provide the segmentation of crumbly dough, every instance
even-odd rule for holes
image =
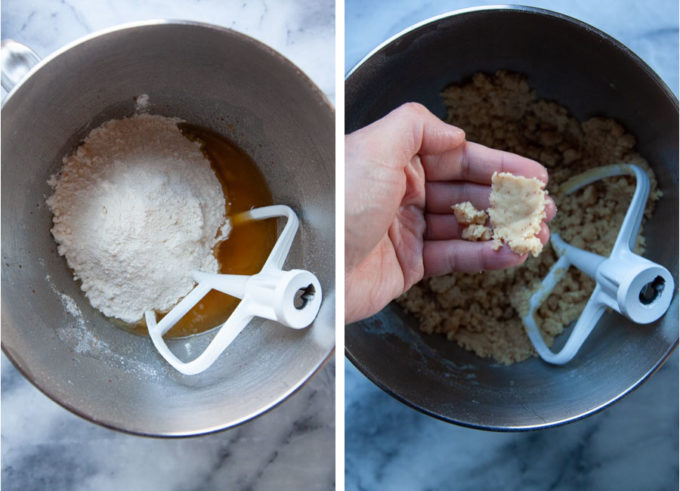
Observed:
[[[496,173],[492,174],[492,191],[490,197],[490,207],[486,210],[478,210],[468,201],[452,205],[457,222],[463,227],[461,236],[464,240],[477,241],[494,239],[494,250],[499,249],[506,242],[512,250],[519,254],[531,253],[535,257],[539,255],[543,246],[537,235],[546,215],[547,193],[544,189],[545,183],[535,178],[527,178],[509,173]],[[490,226],[485,225],[490,218]]]
[[[466,202],[458,203],[452,206],[456,219],[459,224],[465,225],[476,224],[483,225],[487,222],[488,216],[484,210],[479,210],[474,207],[471,202],[467,201]]]
[[[543,246],[537,235],[546,216],[545,208],[547,203],[546,193],[544,189],[545,183],[535,178],[527,178],[506,172],[500,173],[495,172],[492,177],[492,191],[490,197],[491,206],[488,211],[493,231],[494,249],[499,249],[503,243],[507,243],[512,250],[519,254],[531,253],[535,258],[539,255]]]
[[[491,228],[485,225],[489,219],[486,210],[479,210],[474,207],[470,201],[454,204],[452,208],[458,223],[463,227],[461,235],[464,240],[475,241],[486,240],[490,240],[492,236],[492,232]]]
[[[580,122],[570,115],[566,108],[554,102],[538,99],[522,75],[500,71],[493,75],[477,73],[468,84],[450,86],[441,93],[447,109],[447,122],[465,129],[468,139],[492,147],[520,154],[543,163],[549,169],[550,179],[547,187],[559,211],[549,227],[570,244],[603,255],[609,254],[635,188],[634,178],[626,176],[607,178],[567,196],[558,195],[557,189],[568,178],[593,167],[621,163],[635,164],[646,170],[650,178],[651,193],[644,216],[651,217],[655,201],[661,196],[655,177],[644,158],[635,151],[635,139],[615,120],[596,117]],[[489,357],[506,364],[522,361],[535,354],[514,304],[521,308],[522,297],[545,276],[557,257],[550,246],[537,257],[529,257],[523,265],[512,269],[475,274],[459,273],[426,279],[417,284],[397,300],[400,304],[419,319],[421,330],[427,333],[437,333],[482,357]],[[572,267],[535,314],[542,334],[548,344],[579,316],[594,287],[592,280]],[[637,240],[636,253],[644,252],[644,239],[641,234]]]
[[[485,225],[474,224],[470,224],[464,228],[461,235],[464,240],[475,241],[484,241],[492,239],[492,229]]]

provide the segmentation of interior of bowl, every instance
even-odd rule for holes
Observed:
[[[348,133],[366,125],[407,101],[420,102],[442,118],[446,113],[439,94],[444,87],[467,80],[476,72],[493,73],[500,68],[525,74],[540,99],[551,99],[568,108],[579,121],[596,115],[618,119],[637,140],[637,148],[655,170],[663,196],[646,228],[647,257],[669,268],[677,285],[678,213],[678,101],[658,77],[641,60],[617,42],[593,28],[572,19],[538,9],[509,7],[463,11],[439,18],[404,33],[374,52],[351,72],[346,82],[346,125]],[[419,333],[416,320],[394,303],[369,320],[347,326],[345,339],[348,357],[374,382],[404,402],[441,419],[475,427],[504,430],[544,427],[569,422],[597,411],[634,389],[665,360],[678,342],[678,306],[677,293],[666,315],[652,325],[636,325],[614,313],[605,314],[577,357],[566,366],[550,366],[535,358],[508,367],[480,358],[437,335]]]
[[[284,399],[309,378],[329,356],[334,345],[334,114],[325,97],[296,67],[268,47],[233,31],[199,24],[158,22],[115,29],[80,42],[44,61],[11,95],[2,110],[2,342],[4,351],[33,383],[59,403],[93,421],[129,432],[153,435],[191,435],[223,429],[252,418]],[[46,182],[90,130],[108,119],[133,115],[137,95],[148,94],[150,113],[179,117],[194,125],[207,127],[234,141],[251,156],[263,172],[276,203],[287,204],[296,211],[302,223],[285,268],[305,268],[318,275],[325,297],[316,321],[305,330],[292,330],[271,322],[253,321],[209,370],[197,376],[183,376],[167,366],[154,349],[150,340],[113,326],[87,303],[50,234],[51,216],[43,200],[52,193]],[[193,359],[211,339],[211,333],[171,342],[171,348],[183,359]]]

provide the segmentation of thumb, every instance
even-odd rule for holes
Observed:
[[[444,152],[460,146],[465,140],[464,130],[445,123],[433,114],[424,106],[418,103],[406,103],[389,113],[384,117],[361,130],[374,134],[377,138],[370,138],[374,146],[372,150],[375,159],[385,164],[404,165],[410,161],[413,156],[420,154],[435,154]]]

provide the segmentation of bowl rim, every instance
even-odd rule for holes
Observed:
[[[381,43],[358,61],[345,75],[345,83],[364,64],[375,55],[403,36],[430,24],[452,17],[483,12],[519,12],[540,15],[561,20],[573,24],[586,31],[594,34],[623,52],[645,71],[653,80],[674,102],[677,111],[678,108],[678,99],[668,86],[649,65],[634,52],[624,44],[605,32],[585,22],[562,13],[543,8],[516,4],[499,4],[495,5],[486,5],[457,9],[433,16],[416,23],[402,30]]]
[[[299,79],[334,117],[335,108],[326,95],[308,75],[288,58],[273,48],[253,37],[233,29],[219,25],[198,21],[179,19],[153,19],[141,21],[127,22],[91,32],[78,38],[57,49],[38,61],[8,93],[2,103],[3,108],[29,79],[50,63],[72,49],[98,38],[125,31],[168,26],[185,26],[220,32],[233,37],[244,43],[248,43],[270,56],[294,72]],[[215,424],[198,428],[162,433],[148,432],[130,427],[126,428],[107,420],[96,418],[72,404],[59,399],[48,386],[35,379],[19,354],[14,352],[7,344],[4,338],[0,338],[1,350],[20,374],[42,393],[62,407],[88,421],[109,429],[132,435],[155,438],[175,438],[198,437],[215,433],[239,426],[272,410],[301,389],[330,361],[335,352],[335,336],[328,352],[309,369],[305,375],[287,390],[274,399],[264,404],[257,410],[238,419],[221,424]],[[324,301],[335,303],[333,295],[327,295]],[[5,306],[3,302],[2,309],[3,325],[5,320]],[[210,334],[210,330],[197,335]]]
[[[678,111],[678,99],[668,86],[648,64],[621,42],[597,28],[583,21],[564,14],[543,8],[521,5],[486,5],[453,10],[433,16],[409,26],[381,43],[367,54],[346,73],[345,84],[366,63],[377,54],[405,35],[424,27],[449,18],[484,12],[517,12],[543,16],[562,20],[597,36],[621,51],[643,70],[646,74],[665,94],[669,100],[673,102],[676,112]],[[675,340],[662,356],[647,372],[643,374],[626,390],[586,411],[554,421],[514,426],[500,426],[473,423],[438,413],[422,405],[413,402],[398,393],[387,385],[352,353],[349,347],[345,342],[345,355],[361,373],[386,393],[410,407],[424,414],[446,422],[473,429],[502,432],[516,432],[555,427],[578,421],[603,410],[637,389],[668,360],[679,344],[677,333]],[[673,309],[673,303],[677,303],[679,292],[676,288],[674,300],[669,309]]]
[[[625,391],[589,410],[573,416],[542,424],[532,424],[512,426],[498,426],[473,423],[438,413],[422,405],[417,404],[402,396],[385,384],[364,365],[346,348],[345,355],[362,374],[386,393],[402,403],[426,415],[445,422],[472,429],[499,432],[517,432],[537,430],[561,426],[578,421],[602,411],[620,400],[637,389],[668,360],[678,346],[678,339],[673,344],[656,364]]]
[[[85,34],[57,49],[40,59],[8,93],[2,103],[3,107],[27,80],[44,66],[73,48],[97,38],[103,37],[107,35],[129,30],[167,26],[187,26],[222,32],[238,38],[242,41],[251,44],[275,58],[295,71],[300,78],[323,100],[326,106],[334,113],[335,108],[326,95],[306,73],[288,58],[267,44],[247,34],[231,28],[210,23],[184,19],[165,19],[161,18],[121,23]]]

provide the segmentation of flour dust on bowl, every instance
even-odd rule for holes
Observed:
[[[678,282],[677,231],[678,203],[678,103],[672,93],[648,66],[615,39],[577,20],[541,9],[510,6],[467,9],[431,19],[404,31],[374,50],[349,73],[346,82],[346,123],[348,133],[369,124],[405,102],[419,102],[441,118],[463,127],[470,140],[528,156],[547,165],[550,178],[548,189],[569,177],[567,170],[626,163],[646,169],[651,181],[649,212],[643,224],[644,257],[668,269],[675,286]],[[460,346],[477,334],[458,322],[474,315],[456,303],[455,289],[469,284],[485,289],[489,304],[502,300],[495,327],[481,320],[473,328],[487,332],[522,334],[525,353],[532,349],[520,318],[507,300],[518,292],[496,286],[514,284],[501,274],[493,277],[468,276],[462,284],[446,278],[433,279],[420,288],[420,303],[432,306],[434,322],[412,312],[413,297],[401,298],[373,317],[346,327],[346,355],[372,381],[400,400],[436,418],[471,427],[506,431],[549,427],[573,421],[597,412],[634,390],[666,360],[678,344],[678,296],[676,287],[665,315],[650,324],[639,325],[614,312],[605,312],[575,357],[566,365],[554,366],[534,356],[511,365],[480,357]],[[599,204],[599,191],[617,187],[620,196],[613,200],[621,218],[629,206],[636,179],[613,177],[574,194],[574,200],[588,196]],[[588,250],[595,245],[565,225],[579,203],[560,201],[551,227],[566,243]],[[547,302],[563,309],[577,293],[584,304],[589,295],[572,290]],[[548,245],[536,260],[539,283],[551,267],[543,257],[554,252]],[[596,232],[615,239],[620,223],[608,228],[606,214],[601,214]],[[553,351],[558,352],[572,329],[567,324],[563,335],[556,334]],[[483,347],[490,352],[505,345],[492,336]],[[502,274],[524,276],[527,270]],[[580,207],[595,213],[593,204]],[[491,119],[508,127],[492,126]]]
[[[321,367],[333,351],[334,287],[334,111],[318,88],[285,58],[255,40],[228,29],[193,22],[159,21],[122,26],[91,35],[70,45],[37,64],[11,92],[2,108],[2,348],[14,364],[33,384],[58,403],[93,422],[131,433],[162,436],[196,435],[231,427],[261,414],[289,396]],[[248,208],[284,204],[272,215],[299,222],[298,232],[286,235],[289,252],[277,255],[279,270],[303,270],[318,280],[317,296],[303,298],[303,306],[319,301],[317,318],[306,329],[291,329],[257,314],[206,371],[188,376],[172,368],[158,353],[149,337],[121,327],[90,305],[50,232],[53,217],[45,201],[54,192],[47,181],[61,169],[63,158],[73,153],[90,132],[105,122],[132,117],[142,106],[145,113],[184,120],[183,132],[200,138],[219,155],[250,159],[270,193],[254,204],[240,209],[238,192],[225,193],[232,223],[229,238],[219,246],[220,253],[257,249],[256,242],[268,243],[260,263],[254,260],[244,270],[219,270],[223,273],[252,276],[261,269],[286,221],[260,220]],[[183,319],[163,341],[180,360],[189,361],[200,355],[216,335],[216,330],[194,335],[194,319]],[[237,167],[235,182],[250,183]],[[256,222],[268,224],[259,236]],[[211,327],[225,323],[217,315]],[[233,142],[233,149],[222,148],[224,141]],[[202,302],[214,302],[212,291]],[[239,299],[230,298],[235,309]]]

